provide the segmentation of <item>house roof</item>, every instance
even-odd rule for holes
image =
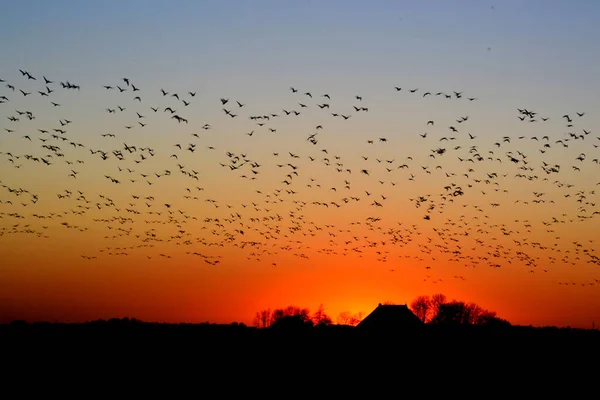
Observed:
[[[382,304],[380,303],[374,310],[357,325],[357,327],[377,330],[402,329],[407,329],[423,325],[421,320],[409,309],[407,305],[394,305]]]

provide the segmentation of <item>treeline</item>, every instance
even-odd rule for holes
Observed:
[[[507,320],[497,317],[496,312],[490,311],[472,302],[468,303],[456,300],[448,301],[444,294],[439,293],[431,296],[419,296],[412,301],[409,307],[416,316],[423,322],[427,324],[453,325],[502,326],[511,326]]]
[[[267,309],[256,312],[253,322],[253,326],[260,328],[267,328],[295,324],[301,326],[308,326],[308,327],[333,325],[334,321],[326,312],[322,303],[315,312],[311,312],[308,308],[303,308],[291,305],[284,308],[276,309]],[[339,314],[336,319],[336,324],[341,325],[356,326],[363,318],[363,312],[354,314],[348,311],[344,311]]]
[[[462,301],[453,300],[449,301],[444,294],[439,293],[431,296],[419,296],[410,303],[409,308],[423,323],[430,325],[446,325],[507,326],[511,325],[508,321],[498,317],[495,312],[486,309],[472,302],[467,303]],[[326,313],[323,304],[313,313],[307,308],[303,308],[291,305],[285,308],[273,309],[267,309],[256,312],[253,322],[253,326],[259,328],[266,328],[282,326],[290,327],[305,327],[326,326],[334,324],[333,319]],[[335,324],[339,325],[354,326],[358,325],[366,315],[361,312],[356,314],[346,311],[340,313],[335,320]],[[394,304],[393,302],[387,301],[382,304]]]

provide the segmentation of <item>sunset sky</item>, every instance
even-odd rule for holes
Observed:
[[[381,302],[410,303],[416,296],[443,293],[450,299],[476,303],[517,325],[585,327],[600,324],[600,91],[598,50],[600,3],[593,1],[323,1],[37,1],[7,2],[0,15],[0,80],[0,323],[14,320],[75,322],[126,317],[149,321],[180,322],[250,323],[258,310],[294,305],[315,310],[321,303],[334,321],[339,312],[368,313]]]

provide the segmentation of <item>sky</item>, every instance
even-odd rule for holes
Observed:
[[[293,305],[316,310],[321,303],[333,319],[342,312],[367,314],[385,300],[405,305],[420,295],[444,294],[450,299],[475,303],[516,325],[589,327],[600,321],[600,197],[600,131],[597,39],[600,31],[593,17],[600,13],[598,2],[536,1],[123,1],[17,1],[2,6],[0,80],[0,323],[14,320],[75,322],[125,317],[164,322],[251,323],[256,311]]]

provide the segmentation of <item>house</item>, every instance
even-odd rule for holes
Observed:
[[[391,305],[378,303],[380,304],[366,317],[356,326],[363,330],[386,332],[384,331],[410,331],[423,326],[423,322],[409,309],[407,305]]]

